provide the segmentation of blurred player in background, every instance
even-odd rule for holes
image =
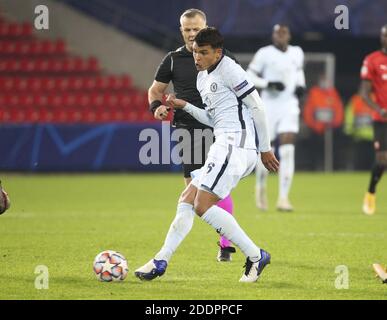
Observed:
[[[272,38],[273,44],[262,48],[258,50],[248,67],[247,71],[256,87],[262,90],[261,96],[267,111],[268,122],[270,129],[270,136],[273,142],[276,138],[279,138],[279,149],[278,151],[280,159],[279,182],[279,195],[277,205],[277,209],[281,211],[292,211],[293,209],[288,197],[294,173],[295,163],[295,145],[296,135],[299,130],[299,99],[305,94],[305,77],[303,69],[304,61],[304,54],[302,49],[298,46],[289,45],[291,37],[288,26],[276,24],[273,29]],[[258,161],[256,172],[256,206],[262,210],[268,210],[266,186],[268,171],[262,166],[260,161]]]
[[[196,87],[197,70],[194,61],[192,51],[193,40],[199,31],[207,26],[205,13],[197,9],[188,9],[180,16],[180,29],[185,45],[166,55],[156,71],[155,79],[148,91],[148,98],[150,105],[150,110],[158,120],[164,120],[168,117],[169,107],[162,104],[162,100],[165,93],[170,82],[172,81],[177,98],[183,99],[201,108],[203,104],[199,93]],[[213,136],[212,129],[204,125],[183,110],[174,110],[173,125],[178,128],[184,128],[188,130],[192,141],[183,141],[183,166],[185,185],[187,186],[191,180],[191,172],[202,167],[207,156],[209,146],[213,141]],[[219,244],[220,247],[217,256],[218,261],[231,261],[231,253],[235,252],[235,249],[227,238],[221,236]],[[232,215],[233,210],[233,203],[231,197],[227,196],[217,204]],[[201,135],[194,134],[194,130],[196,131],[201,130],[206,139],[203,139]],[[225,49],[225,54],[230,56],[229,52]],[[198,155],[201,156],[198,162]],[[210,144],[205,142],[210,140]],[[190,155],[189,159],[186,155]]]
[[[0,215],[4,213],[10,206],[10,200],[6,191],[2,188],[1,181],[0,182]]]
[[[372,169],[371,176],[371,180],[363,202],[363,212],[368,215],[374,214],[376,209],[376,186],[380,180],[387,165],[387,24],[381,28],[380,38],[382,47],[380,50],[373,52],[365,57],[361,70],[361,81],[360,94],[365,101],[374,111],[373,116],[374,138],[374,145],[376,161]],[[375,96],[375,102],[372,98],[372,92]]]
[[[211,145],[206,162],[199,170],[194,171],[193,179],[181,194],[178,205],[177,217],[168,232],[170,236],[159,253],[147,263],[135,271],[135,275],[140,279],[151,280],[164,274],[171,256],[192,227],[194,212],[204,221],[239,247],[246,257],[245,271],[239,282],[253,282],[257,281],[264,267],[270,263],[270,254],[264,250],[257,247],[238,224],[234,217],[217,205],[220,199],[226,198],[243,177],[248,176],[255,168],[258,159],[257,152],[261,153],[261,160],[267,169],[274,172],[278,170],[279,164],[271,149],[264,106],[254,86],[249,80],[246,72],[234,60],[223,55],[223,38],[215,28],[205,28],[198,33],[193,45],[195,64],[199,72],[197,78],[197,86],[202,98],[206,105],[205,109],[199,108],[181,99],[174,97],[168,99],[175,108],[183,109],[201,122],[214,128],[215,143]],[[258,151],[256,145],[255,128],[260,142]]]

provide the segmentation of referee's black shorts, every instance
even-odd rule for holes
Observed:
[[[189,129],[183,129],[188,131],[190,139],[183,139],[182,144],[182,157],[184,178],[189,178],[191,177],[190,173],[196,169],[200,169],[205,163],[210,146],[214,143],[214,137],[212,129],[197,129],[191,128]]]
[[[384,122],[374,121],[373,125],[374,133],[374,143],[375,151],[387,151],[387,122]]]

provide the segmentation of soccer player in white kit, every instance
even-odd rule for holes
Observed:
[[[296,135],[299,130],[299,98],[305,93],[305,77],[303,69],[304,59],[304,54],[302,49],[298,46],[289,45],[290,37],[290,33],[289,28],[285,25],[274,25],[272,37],[273,44],[262,48],[258,50],[248,67],[247,72],[251,78],[251,80],[257,88],[262,89],[261,96],[266,109],[268,120],[270,136],[273,142],[278,136],[279,140],[279,148],[278,152],[281,163],[279,171],[279,195],[277,205],[277,209],[281,211],[292,211],[293,209],[288,197],[294,173],[295,163],[295,145]],[[257,207],[264,211],[268,209],[266,186],[268,172],[259,161],[256,170],[256,201]]]
[[[271,150],[270,141],[263,104],[253,84],[248,79],[247,73],[232,59],[223,55],[223,38],[215,28],[205,28],[197,34],[193,47],[193,54],[196,66],[199,71],[197,78],[197,87],[205,105],[205,109],[198,108],[183,100],[170,96],[168,100],[172,107],[183,109],[204,124],[214,128],[215,143],[211,146],[204,166],[192,173],[193,179],[180,196],[175,219],[172,223],[162,248],[149,262],[135,271],[135,275],[142,280],[151,280],[164,274],[170,258],[192,227],[195,213],[218,232],[239,247],[246,257],[245,271],[239,281],[244,282],[256,282],[265,266],[270,263],[270,254],[257,246],[246,234],[238,224],[234,217],[216,205],[219,200],[227,196],[242,178],[250,174],[254,169],[258,159],[255,138],[255,129],[257,130],[261,160],[267,169],[274,172],[278,171],[279,163]]]

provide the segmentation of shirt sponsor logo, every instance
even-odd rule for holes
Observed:
[[[247,80],[244,80],[244,81],[232,89],[236,90],[234,91],[239,91],[248,85],[248,84]]]
[[[212,92],[216,92],[217,90],[217,85],[215,82],[211,84],[210,89]]]

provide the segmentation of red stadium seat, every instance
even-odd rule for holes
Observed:
[[[26,114],[27,116],[26,109],[23,107],[17,106],[14,106],[10,107],[10,122],[15,123],[21,123],[26,122],[27,119]]]
[[[89,107],[91,108],[85,108],[83,112],[83,116],[82,121],[84,122],[91,123],[95,123],[97,120],[97,109],[93,107]]]
[[[29,36],[32,35],[32,24],[27,22],[25,23],[23,23],[21,27],[21,35],[25,36]]]
[[[95,77],[94,77],[87,76],[83,78],[83,89],[88,90],[90,90],[95,89],[96,85],[96,81]]]
[[[52,107],[52,122],[57,123],[64,123],[69,121],[69,113],[65,107]]]
[[[125,113],[125,120],[129,122],[135,122],[139,121],[139,113],[133,110],[126,110]]]
[[[81,121],[82,117],[82,113],[81,108],[80,108],[76,106],[71,106],[73,107],[66,108],[67,114],[68,115],[67,122],[74,123],[82,122]]]
[[[78,77],[72,77],[70,81],[71,81],[71,89],[74,90],[78,90],[83,89],[84,83],[84,81],[82,77],[76,76]]]
[[[89,71],[93,71],[95,72],[99,70],[99,66],[98,61],[95,57],[90,57],[87,61],[87,66],[86,70]]]
[[[66,46],[65,42],[61,39],[57,39],[59,40],[56,40],[55,45],[55,53],[60,54],[62,54],[66,52]]]
[[[122,75],[120,79],[121,81],[121,88],[124,89],[130,89],[132,86],[132,80],[130,76],[128,75]]]
[[[91,105],[93,105],[95,107],[103,106],[105,104],[104,95],[103,93],[97,92],[93,92],[91,95]]]
[[[34,105],[37,106],[48,106],[49,101],[48,100],[48,96],[46,95],[39,94],[35,94],[34,96],[33,94],[34,100]]]
[[[3,123],[8,121],[6,113],[7,113],[6,108],[0,104],[0,123]]]
[[[31,77],[27,79],[28,87],[29,89],[33,91],[37,91],[41,89],[42,88],[42,84],[41,78],[37,77]]]
[[[85,93],[82,93],[78,95],[77,104],[78,107],[83,108],[87,107],[91,105],[91,98],[89,94]]]
[[[34,100],[33,95],[28,93],[23,93],[25,94],[16,95],[14,95],[18,97],[18,100],[17,105],[21,107],[30,107],[34,105]]]
[[[14,78],[9,78],[6,77],[2,78],[1,88],[5,90],[5,91],[9,91],[13,89],[14,89]]]
[[[8,24],[8,35],[11,36],[18,36],[22,34],[21,29],[17,23],[12,23]]]

